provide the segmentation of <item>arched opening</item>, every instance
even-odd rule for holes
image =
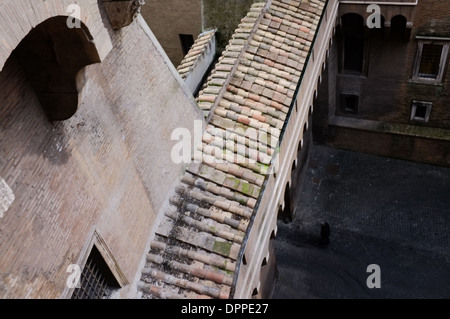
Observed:
[[[282,205],[280,205],[278,206],[277,219],[282,219],[283,212],[283,208]]]
[[[401,15],[396,15],[391,19],[390,36],[390,40],[397,41],[408,41],[409,37],[409,34],[407,34],[407,18]]]
[[[292,222],[293,218],[293,211],[291,205],[291,192],[289,183],[287,183],[284,194],[284,201],[283,218],[285,222]]]
[[[303,146],[303,139],[299,141],[297,149],[297,153],[300,152]]]
[[[267,258],[264,258],[261,264],[261,267],[266,266],[268,262],[267,263]]]
[[[297,166],[298,160],[296,156],[295,158],[292,162],[291,168],[291,172],[295,171],[297,168]]]
[[[65,120],[69,118],[76,112],[78,105],[78,91],[76,78],[79,71],[87,65],[100,62],[100,58],[89,31],[80,20],[79,27],[70,28],[67,23],[69,17],[57,16],[48,19],[38,25],[28,33],[11,54],[10,58],[16,59],[20,65],[26,77],[33,88],[42,107],[50,120],[54,121]]]
[[[271,241],[272,240],[276,238],[276,234],[275,230],[272,230],[270,237]]]
[[[363,72],[364,52],[365,43],[364,36],[364,20],[361,15],[353,13],[347,13],[341,17],[343,41],[343,49],[342,68],[343,72],[348,73],[359,74]]]

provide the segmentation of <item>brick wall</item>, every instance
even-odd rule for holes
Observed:
[[[154,33],[174,65],[178,66],[184,56],[179,38],[179,34],[192,34],[195,40],[201,32],[212,29],[217,28],[217,47],[218,55],[221,54],[240,21],[247,13],[252,3],[257,2],[261,2],[264,0],[229,0],[225,1],[221,0],[146,0],[146,4],[142,7],[141,11],[143,16]]]
[[[142,15],[162,46],[172,62],[177,67],[184,57],[180,40],[179,34],[191,34],[195,40],[202,31],[202,9],[201,0],[147,0],[141,11]]]
[[[412,81],[418,43],[416,36],[450,37],[450,6],[446,1],[430,0],[419,2],[417,7],[403,6],[381,6],[381,13],[388,23],[395,15],[404,15],[412,23],[411,36],[408,42],[390,40],[388,30],[366,29],[366,71],[360,76],[344,74],[340,71],[342,39],[338,31],[333,43],[333,47],[328,64],[334,67],[328,69],[328,81],[321,86],[320,95],[327,94],[327,97],[321,97],[317,102],[317,120],[314,125],[317,136],[316,142],[327,140],[337,147],[352,148],[378,154],[398,157],[442,165],[450,165],[445,149],[449,146],[450,112],[448,106],[450,99],[449,93],[450,73],[447,58],[442,84],[425,84]],[[433,102],[431,114],[427,123],[411,122],[411,105],[413,100]],[[340,106],[340,94],[355,94],[359,96],[358,115],[344,113]],[[340,16],[346,13],[358,13],[366,20],[370,13],[366,13],[367,5],[348,5],[340,4]],[[405,127],[400,135],[393,132],[377,136],[377,122],[381,128],[386,123]],[[347,128],[340,130],[338,125],[329,130],[324,129],[332,117],[338,117],[340,123],[344,123]],[[376,143],[377,147],[370,148],[364,147]],[[371,134],[360,130],[375,131]],[[350,138],[350,134],[355,134],[355,138]],[[366,139],[358,138],[358,133]],[[418,134],[417,138],[412,136]]]
[[[88,66],[78,74],[79,106],[74,116],[63,122],[49,122],[44,113],[18,62],[13,56],[7,62],[0,75],[0,175],[13,191],[15,199],[0,221],[0,296],[4,298],[62,298],[70,296],[65,283],[68,277],[67,267],[71,264],[79,264],[86,258],[85,254],[95,230],[102,236],[129,283],[119,292],[119,297],[134,297],[134,284],[140,274],[140,266],[156,221],[167,197],[184,167],[171,162],[170,151],[175,142],[169,139],[173,128],[184,127],[192,131],[194,120],[202,118],[188,89],[180,87],[179,78],[174,76],[175,70],[136,19],[131,25],[115,32],[108,28],[114,48],[102,62]]]

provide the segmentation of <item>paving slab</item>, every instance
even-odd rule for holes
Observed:
[[[442,167],[335,149],[320,145],[312,145],[302,185],[296,197],[298,208],[292,222],[279,221],[277,236],[275,240],[275,255],[277,260],[278,278],[272,294],[273,299],[364,299],[368,298],[387,299],[413,299],[450,298],[450,168]],[[320,224],[326,221],[331,225],[330,242],[326,245],[320,241]],[[380,287],[369,288],[367,282],[369,277],[369,285],[379,279]],[[378,265],[379,271],[368,270],[368,265]]]

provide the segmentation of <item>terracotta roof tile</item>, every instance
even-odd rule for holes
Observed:
[[[260,2],[254,3],[246,16],[239,25],[200,92],[197,101],[208,120],[200,145],[196,145],[195,162],[188,165],[163,217],[160,221],[150,248],[138,287],[144,298],[229,298],[236,269],[236,262],[252,215],[256,213],[256,205],[260,198],[263,185],[295,92],[321,14],[325,5],[324,0],[273,0],[269,6]],[[206,39],[200,39],[186,59],[184,68],[187,73]],[[261,132],[266,139],[261,139]]]
[[[214,36],[216,32],[215,28],[214,30],[209,30],[204,32],[199,35],[194,43],[186,55],[177,67],[178,72],[183,79],[185,79],[195,66],[199,58],[208,46],[211,40]]]

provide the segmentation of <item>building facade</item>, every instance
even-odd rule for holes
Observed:
[[[217,47],[217,53],[219,56],[224,49],[240,21],[247,13],[252,3],[257,2],[263,2],[263,0],[230,0],[226,1],[218,0],[148,0],[142,8],[142,14],[174,65],[178,67],[180,63],[200,33],[210,30],[216,29]]]
[[[317,140],[335,147],[404,159],[446,166],[450,164],[450,149],[449,120],[450,116],[448,88],[450,71],[448,67],[449,21],[450,8],[448,4],[442,1],[424,0],[372,2],[378,6],[369,8],[365,1],[340,1],[337,30],[315,108],[314,135]]]

